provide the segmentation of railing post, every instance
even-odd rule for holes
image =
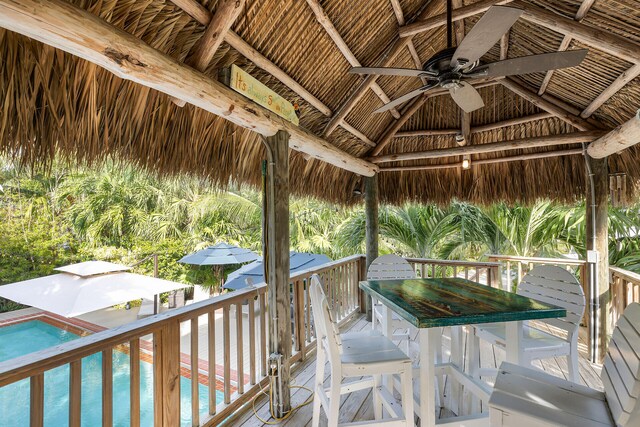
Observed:
[[[361,256],[358,261],[358,274],[357,279],[358,283],[361,281],[366,280],[366,270],[367,272],[366,258],[365,256]],[[363,291],[358,287],[358,300],[360,308],[360,313],[366,313],[367,311],[366,300],[367,298]]]
[[[171,427],[180,424],[180,326],[178,321],[171,321],[153,334],[154,359],[153,367],[154,371],[154,426]]]

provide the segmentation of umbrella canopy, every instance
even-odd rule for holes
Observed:
[[[184,288],[184,284],[127,272],[129,267],[116,264],[98,261],[89,261],[56,269],[62,273],[0,286],[0,296],[19,303],[35,307],[67,317],[73,317],[104,308],[142,298],[153,300],[156,294],[162,293]]]
[[[219,243],[191,254],[185,256],[178,261],[182,263],[197,265],[216,265],[239,264],[250,262],[258,259],[258,255],[251,250],[224,243]]]
[[[227,281],[222,288],[233,290],[241,289],[247,286],[246,279],[250,278],[254,284],[260,283],[265,281],[264,274],[264,268],[261,257],[257,260],[229,274]],[[302,253],[290,251],[290,274],[328,263],[332,260],[327,255],[307,253]]]

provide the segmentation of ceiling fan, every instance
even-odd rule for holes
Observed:
[[[515,23],[524,10],[503,6],[491,6],[457,47],[452,47],[452,13],[451,0],[447,0],[447,40],[448,48],[437,53],[424,63],[423,69],[386,68],[382,67],[356,67],[351,69],[350,73],[417,77],[426,79],[426,84],[388,103],[374,112],[384,112],[428,91],[437,87],[447,89],[458,106],[467,113],[483,107],[484,103],[479,93],[468,81],[481,78],[499,77],[538,72],[545,72],[549,70],[576,66],[580,64],[588,53],[587,49],[557,52],[526,56],[486,64],[480,63],[480,58],[490,50]]]

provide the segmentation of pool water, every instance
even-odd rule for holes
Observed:
[[[0,328],[0,362],[50,347],[79,338],[79,336],[38,320],[34,320]],[[59,427],[68,425],[69,409],[69,366],[65,365],[45,372],[44,411],[44,427]],[[101,426],[102,406],[101,386],[102,382],[101,367],[101,354],[97,353],[82,359],[82,390],[81,394],[82,426]],[[29,425],[29,379],[0,388],[0,427],[23,427]],[[129,393],[129,355],[119,351],[113,351],[113,410],[114,426],[129,426],[130,416]],[[141,403],[140,426],[153,426],[153,371],[151,363],[140,361]],[[191,426],[191,380],[181,376],[180,388],[181,392],[181,426]],[[208,410],[208,388],[199,383],[199,395],[201,416],[206,417]],[[222,393],[216,390],[216,403],[222,402]]]

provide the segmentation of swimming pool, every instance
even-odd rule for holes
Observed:
[[[39,320],[33,320],[0,328],[0,362],[79,338],[76,334],[61,329]],[[69,366],[67,365],[45,372],[44,411],[44,426],[49,427],[56,427],[68,425],[69,408]],[[95,354],[82,360],[82,389],[81,402],[83,426],[94,426],[101,425],[101,385],[102,381],[101,368],[101,354]],[[0,427],[23,427],[29,425],[29,379],[0,388]],[[129,393],[129,355],[119,351],[113,351],[113,388],[114,426],[128,426],[130,416]],[[153,426],[153,373],[152,364],[140,361],[141,401],[141,426]],[[191,380],[181,376],[181,426],[191,426]],[[201,414],[204,418],[208,412],[208,388],[199,383],[199,395]],[[222,393],[216,391],[216,403],[222,402]]]

